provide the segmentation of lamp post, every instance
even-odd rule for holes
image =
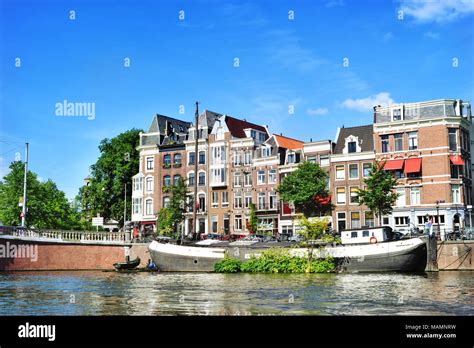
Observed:
[[[440,203],[444,203],[446,201],[442,200],[438,200],[434,203],[436,203],[437,217],[438,221],[437,226],[438,224],[438,236],[441,236],[440,224],[439,209],[439,205]]]
[[[469,226],[470,230],[472,230],[472,216],[471,214],[473,206],[471,205],[467,205],[467,208],[469,216],[469,223],[470,221]]]

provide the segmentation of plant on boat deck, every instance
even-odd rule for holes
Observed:
[[[234,273],[238,272],[255,273],[320,273],[331,272],[335,270],[335,264],[333,258],[319,259],[314,259],[310,260],[306,257],[292,256],[288,250],[278,249],[270,249],[265,251],[258,257],[254,256],[249,260],[245,262],[227,257],[215,265],[215,272],[222,273]]]

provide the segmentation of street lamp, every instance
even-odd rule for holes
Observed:
[[[471,231],[472,229],[472,216],[471,214],[473,206],[471,205],[467,205],[467,208],[469,216],[469,220],[470,224],[469,225]]]
[[[439,209],[439,205],[440,203],[444,203],[446,201],[442,200],[438,200],[434,203],[436,203],[437,217],[438,221],[437,225],[438,223],[438,236],[441,236],[440,224]]]

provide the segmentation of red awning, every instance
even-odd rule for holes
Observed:
[[[156,221],[141,221],[141,223],[140,221],[141,225],[151,225],[156,224]]]
[[[457,155],[452,155],[454,156],[450,156],[450,161],[453,163],[451,164],[458,165],[464,165],[464,162],[461,156]]]
[[[403,168],[404,160],[402,159],[398,160],[389,160],[385,162],[384,166],[384,170],[400,170]]]
[[[421,171],[421,167],[422,159],[420,158],[410,158],[405,161],[404,173],[417,173]]]

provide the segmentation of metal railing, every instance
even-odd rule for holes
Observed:
[[[93,242],[106,243],[126,243],[126,237],[124,232],[92,232],[74,231],[52,230],[41,230],[17,227],[10,227],[0,226],[0,235],[7,235],[20,238],[24,237],[48,240],[53,240],[67,242],[89,243]]]

